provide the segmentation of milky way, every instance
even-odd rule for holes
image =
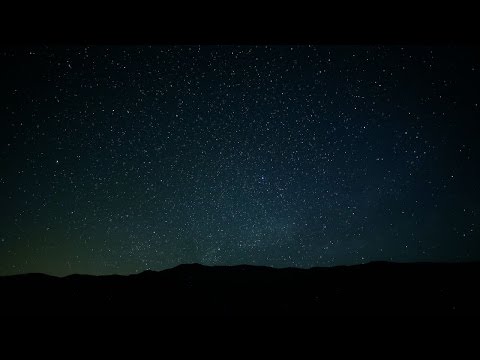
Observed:
[[[478,138],[480,66],[478,49],[454,46],[175,46],[142,46],[34,47],[0,48],[0,113],[2,122],[0,164],[0,275],[33,272],[61,275],[73,273],[122,274],[169,268],[179,264],[196,262],[208,265],[252,264],[279,267],[303,267],[357,264],[376,260],[399,261],[480,261],[478,163]]]

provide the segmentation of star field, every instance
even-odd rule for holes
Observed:
[[[13,47],[0,49],[0,112],[2,121],[0,163],[0,275],[35,272],[63,275],[72,273],[125,274],[195,262],[210,265],[254,264],[281,267],[301,267],[347,265],[375,261],[480,261],[478,143],[480,66],[478,49],[455,46],[191,46],[56,46]]]

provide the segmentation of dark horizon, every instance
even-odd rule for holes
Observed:
[[[167,272],[180,269],[187,269],[193,273],[200,268],[206,268],[219,270],[230,269],[262,269],[287,271],[294,270],[306,271],[313,270],[328,270],[349,269],[353,269],[365,267],[380,266],[384,267],[393,266],[397,267],[422,266],[442,267],[449,266],[473,266],[480,265],[480,261],[446,262],[395,262],[380,260],[363,263],[359,263],[348,265],[315,266],[311,267],[293,267],[289,266],[281,267],[274,267],[266,265],[239,264],[233,265],[224,265],[220,264],[212,265],[207,265],[199,263],[183,263],[160,270],[148,269],[133,273],[110,273],[100,274],[78,273],[72,273],[61,275],[51,274],[47,272],[39,272],[19,273],[7,275],[0,275],[0,278],[4,278],[38,276],[45,276],[55,278],[66,278],[78,276],[83,277],[127,277],[137,275],[141,275],[145,273],[158,273]]]
[[[479,178],[480,52],[478,46],[454,45],[421,46],[381,45],[310,45],[52,46],[0,46],[0,113],[3,123],[0,140],[0,276],[29,273],[66,274],[136,274],[148,269],[158,271],[189,262],[208,265],[251,265],[306,268],[351,265],[381,261],[400,263],[480,262],[479,210],[480,198]]]
[[[348,315],[480,315],[480,291],[476,281],[480,274],[480,262],[471,263],[437,264],[429,263],[401,264],[379,262],[348,267],[316,268],[299,270],[294,268],[277,269],[256,266],[210,267],[197,264],[183,265],[159,272],[149,271],[127,276],[98,276],[74,275],[61,278],[37,274],[0,277],[0,286],[3,295],[0,299],[1,316],[36,315],[88,315],[142,315],[155,316],[218,315],[222,316],[251,315],[313,315],[317,316]]]

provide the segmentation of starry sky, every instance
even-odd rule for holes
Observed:
[[[379,260],[405,262],[418,261],[480,261],[479,210],[479,132],[480,49],[466,46],[302,45],[62,46],[14,46],[0,48],[0,113],[2,124],[0,148],[0,275],[34,272],[62,275],[74,273],[101,274],[131,274],[149,269],[160,270],[188,262],[212,265],[252,264],[279,267],[300,267],[350,265]]]

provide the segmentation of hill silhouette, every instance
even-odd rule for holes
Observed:
[[[123,276],[115,275],[106,276],[74,275],[59,277],[37,274],[16,275],[0,277],[0,311],[2,315],[480,315],[480,263],[415,263],[405,264],[382,262],[361,265],[306,269],[290,268],[278,269],[248,265],[211,267],[198,264],[182,265],[162,271],[146,271],[139,274]]]

